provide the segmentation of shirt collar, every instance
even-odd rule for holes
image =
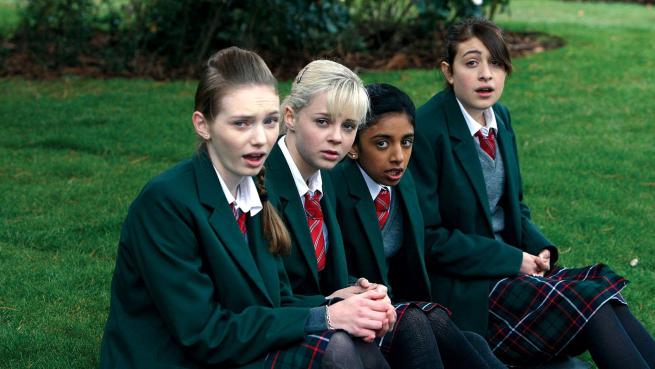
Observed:
[[[385,185],[381,185],[371,178],[361,166],[357,162],[357,165],[363,177],[373,201],[375,200],[382,189],[385,188],[389,191],[390,199],[392,192],[390,187]]]
[[[492,129],[497,132],[497,124],[494,112],[492,107],[487,108],[483,112],[484,117],[487,124],[483,126],[474,119],[470,115],[463,106],[461,102],[457,99],[458,104],[468,126],[471,136],[475,136],[476,133],[481,130],[483,135],[488,136],[490,130]]]
[[[282,136],[278,141],[278,144],[289,167],[297,189],[299,196],[302,197],[308,192],[313,193],[318,190],[323,194],[322,185],[322,179],[320,170],[310,176],[306,183],[304,180],[292,157],[284,140],[286,136]]]
[[[217,175],[222,189],[225,195],[228,204],[236,203],[236,207],[240,209],[244,213],[250,212],[250,216],[254,216],[263,209],[263,207],[256,186],[252,177],[246,176],[242,177],[242,178],[237,186],[236,195],[236,199],[229,190],[227,186],[215,166],[213,166]]]

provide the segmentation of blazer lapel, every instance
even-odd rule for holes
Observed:
[[[324,193],[321,200],[321,204],[325,225],[327,229],[328,241],[328,257],[325,271],[329,271],[328,275],[323,275],[321,280],[327,283],[321,283],[324,291],[330,293],[338,289],[346,287],[348,283],[348,275],[347,264],[343,242],[343,238],[339,224],[336,217],[336,198],[333,191],[328,191],[328,187],[331,188],[328,171],[322,171]]]
[[[508,222],[507,226],[511,227],[515,237],[520,241],[520,215],[511,210],[518,209],[519,204],[514,201],[518,198],[520,180],[516,177],[520,174],[514,169],[518,167],[517,158],[513,149],[513,136],[511,132],[507,130],[505,123],[497,113],[496,115],[498,130],[497,140],[499,149],[503,159],[505,175],[505,192],[504,196],[509,203],[505,210],[513,218],[513,222]]]
[[[258,216],[248,218],[248,235],[249,241],[252,246],[252,252],[259,270],[270,296],[273,300],[274,306],[279,306],[280,302],[279,279],[277,275],[278,271],[275,256],[268,251],[269,246],[261,233],[257,231],[262,229],[262,218],[259,212]]]
[[[224,246],[232,256],[243,271],[266,298],[268,302],[272,304],[271,300],[260,273],[243,235],[234,219],[234,215],[228,204],[212,165],[206,153],[202,152],[194,157],[194,165],[198,186],[199,200],[205,205],[213,209],[212,213],[209,217],[209,222],[217,236]]]
[[[374,256],[377,267],[384,284],[388,285],[387,276],[387,264],[384,255],[382,235],[379,229],[374,203],[364,179],[357,165],[350,158],[346,168],[346,178],[350,195],[353,199],[355,206],[357,216],[362,223],[368,243],[367,245],[361,245],[361,247],[369,247],[371,252]]]
[[[408,215],[403,219],[409,222],[409,226],[404,229],[411,229],[412,235],[405,234],[404,238],[412,237],[414,242],[410,243],[415,247],[419,260],[418,267],[419,265],[422,279],[427,282],[425,290],[429,292],[429,280],[425,261],[424,236],[424,225],[420,216],[416,216],[413,212],[420,212],[420,207],[417,194],[415,189],[415,185],[410,173],[406,173],[397,186],[398,192],[404,203]],[[404,245],[409,245],[409,242],[404,242]]]
[[[478,199],[478,204],[482,209],[488,224],[490,232],[492,228],[488,197],[486,191],[485,182],[480,163],[477,148],[453,93],[448,91],[448,103],[446,107],[447,123],[454,153],[463,168],[466,175]]]
[[[291,231],[292,237],[296,239],[296,244],[313,276],[316,283],[316,288],[320,290],[316,262],[316,258],[304,208],[295,184],[290,170],[282,152],[276,143],[266,163],[270,163],[267,174],[272,182],[276,183],[275,192],[278,196],[280,200],[280,212],[286,221]]]

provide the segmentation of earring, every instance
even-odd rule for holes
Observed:
[[[349,155],[351,159],[357,159],[357,154],[355,153],[350,153]]]

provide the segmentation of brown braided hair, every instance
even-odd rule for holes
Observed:
[[[281,255],[287,255],[291,247],[291,241],[289,233],[283,221],[271,203],[268,198],[268,193],[265,186],[265,166],[261,170],[257,175],[255,182],[259,196],[262,202],[263,207],[262,214],[264,235],[269,244],[269,251],[274,254]]]

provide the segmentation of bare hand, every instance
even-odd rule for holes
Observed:
[[[374,290],[370,290],[363,293],[354,295],[348,298],[329,306],[328,311],[332,325],[336,329],[342,329],[353,336],[362,338],[365,342],[371,342],[377,336],[386,333],[392,321],[395,322],[395,309],[392,314],[389,309],[393,310],[393,306],[388,302],[388,296],[385,300],[386,293]]]
[[[354,295],[360,294],[369,290],[374,290],[380,288],[380,286],[384,287],[384,292],[386,295],[386,287],[375,283],[371,283],[365,278],[359,278],[356,283],[356,284],[348,287],[337,290],[327,297],[329,299],[337,297],[343,299],[345,299]]]
[[[540,265],[543,272],[547,272],[550,270],[551,266],[550,262],[551,258],[550,250],[546,249],[543,249],[538,255],[538,256],[541,260],[541,264]]]
[[[352,296],[360,294],[366,291],[367,290],[362,288],[359,286],[355,285],[340,289],[334,292],[330,295],[325,298],[329,298],[327,299],[337,298],[346,299]]]
[[[529,275],[538,276],[544,276],[544,271],[542,270],[543,264],[541,257],[532,255],[523,251],[523,260],[520,269],[520,273]]]
[[[396,312],[394,307],[391,303],[390,300],[387,299],[389,303],[387,313],[387,318],[386,318],[382,329],[376,332],[376,336],[379,337],[383,337],[386,333],[390,331],[394,328],[397,318]]]
[[[361,277],[356,281],[355,285],[367,290],[371,288],[375,288],[376,284],[369,282],[368,279]]]
[[[388,304],[387,317],[383,323],[382,329],[376,331],[376,336],[381,337],[385,335],[388,331],[392,330],[395,324],[396,320],[396,313],[394,308],[388,295],[388,289],[385,285],[381,284],[371,283],[365,278],[360,278],[357,282],[358,285],[364,288],[368,288],[370,290],[374,290],[384,294],[383,300]]]

